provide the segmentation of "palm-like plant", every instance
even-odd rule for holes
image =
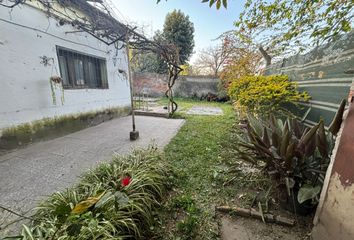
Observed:
[[[343,100],[338,111],[331,124],[328,131],[326,131],[323,120],[311,128],[304,125],[296,119],[288,119],[284,121],[271,115],[268,121],[263,121],[251,116],[248,117],[248,122],[245,128],[245,135],[239,137],[237,152],[240,158],[257,166],[261,167],[269,173],[276,182],[286,186],[288,194],[295,188],[299,190],[297,197],[300,204],[307,200],[316,198],[320,191],[323,183],[325,172],[328,166],[330,155],[334,142],[334,137],[339,130],[346,102]]]

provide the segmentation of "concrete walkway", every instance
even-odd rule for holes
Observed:
[[[19,212],[23,212],[35,207],[36,203],[56,191],[62,190],[78,181],[78,176],[101,161],[109,160],[114,153],[121,154],[127,154],[133,147],[142,146],[146,146],[154,140],[159,147],[165,146],[177,132],[184,122],[184,120],[159,118],[140,116],[136,116],[136,123],[137,129],[140,133],[140,138],[134,142],[129,141],[129,133],[131,130],[131,116],[115,119],[87,129],[49,141],[37,143],[2,156],[0,156],[0,204],[8,207]],[[8,222],[5,215],[0,210],[0,224],[4,225],[2,221]]]

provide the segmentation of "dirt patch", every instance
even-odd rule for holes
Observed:
[[[292,227],[286,227],[275,224],[267,223],[253,219],[235,216],[220,215],[221,220],[220,221],[221,225],[220,229],[221,233],[221,240],[277,240],[306,240],[310,239],[308,234],[311,229],[301,225],[300,224],[296,226]]]

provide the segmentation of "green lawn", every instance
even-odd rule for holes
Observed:
[[[234,181],[236,175],[231,170],[228,164],[225,164],[226,160],[230,161],[230,149],[230,144],[237,120],[236,116],[231,104],[223,103],[213,103],[180,99],[176,99],[180,110],[176,115],[185,118],[186,122],[179,132],[165,148],[165,152],[168,160],[172,166],[175,174],[175,183],[174,188],[165,205],[165,209],[162,214],[160,230],[162,239],[218,239],[218,224],[215,218],[214,206],[230,203],[234,198],[241,186],[241,185]],[[189,115],[185,114],[186,110],[195,105],[204,105],[220,107],[224,111],[224,116],[205,116]],[[237,178],[242,178],[243,174],[241,173]]]

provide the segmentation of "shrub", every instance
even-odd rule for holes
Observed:
[[[134,239],[147,237],[154,222],[153,213],[166,189],[170,172],[169,167],[166,163],[163,155],[153,147],[143,150],[135,150],[132,154],[122,157],[118,156],[114,157],[112,162],[102,164],[84,175],[78,185],[65,191],[55,193],[39,206],[30,227],[24,226],[22,233],[24,239],[119,239],[133,238]]]
[[[277,186],[287,186],[281,190],[286,190],[289,196],[295,190],[299,204],[309,200],[316,204],[318,195],[320,193],[334,143],[334,137],[338,132],[346,102],[343,100],[340,107],[329,128],[327,133],[325,129],[323,119],[319,123],[311,128],[305,126],[295,119],[288,119],[284,121],[276,118],[272,115],[268,121],[263,121],[250,116],[245,128],[245,136],[240,136],[238,145],[242,146],[236,149],[240,158],[268,172]]]
[[[273,75],[269,76],[245,76],[232,82],[229,87],[228,92],[230,97],[241,110],[249,112],[262,113],[266,113],[275,112],[276,110],[280,110],[287,111],[282,108],[285,104],[296,104],[300,101],[306,101],[310,98],[306,92],[300,93],[297,89],[296,83],[289,81],[288,76],[284,75]]]

